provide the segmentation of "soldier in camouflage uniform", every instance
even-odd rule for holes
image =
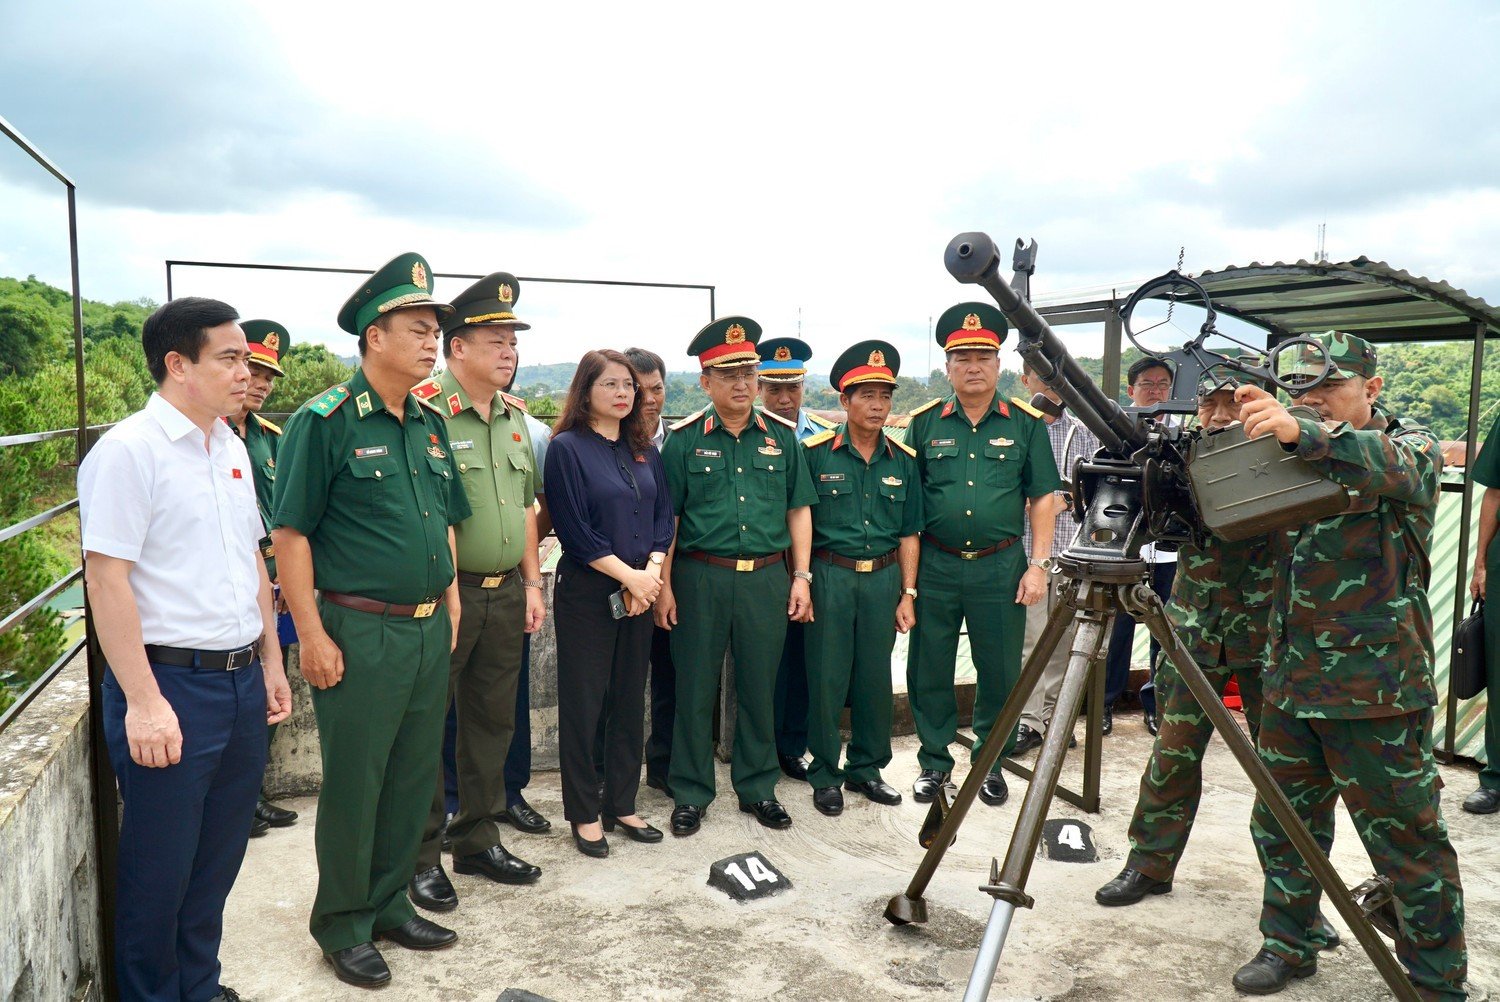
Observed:
[[[1274,581],[1258,749],[1262,760],[1311,830],[1328,830],[1337,796],[1342,797],[1377,872],[1392,879],[1402,924],[1395,950],[1422,999],[1464,998],[1467,970],[1460,877],[1439,801],[1441,783],[1431,751],[1434,688],[1432,627],[1427,595],[1431,539],[1442,462],[1439,444],[1430,431],[1393,419],[1376,404],[1381,386],[1374,348],[1361,338],[1332,331],[1318,336],[1334,366],[1327,381],[1298,399],[1320,411],[1322,422],[1291,416],[1275,398],[1255,386],[1237,389],[1247,435],[1270,435],[1350,491],[1350,507],[1342,514],[1271,535]],[[1316,944],[1309,938],[1321,892],[1310,871],[1264,803],[1257,801],[1250,826],[1265,875],[1261,929],[1264,948],[1233,977],[1236,989],[1267,995],[1316,972]],[[1318,375],[1322,360],[1314,352],[1296,359],[1291,374]]]

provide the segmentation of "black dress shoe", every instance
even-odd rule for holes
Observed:
[[[454,943],[458,937],[456,932],[441,926],[420,916],[415,916],[402,925],[375,933],[376,938],[389,940],[406,949],[421,951],[442,949]]]
[[[271,826],[263,819],[257,815],[252,817],[249,837],[255,838],[264,836],[269,830]]]
[[[1145,725],[1147,730],[1153,737],[1159,735],[1160,725],[1159,717],[1155,714],[1147,712],[1144,716]]]
[[[509,823],[522,832],[530,834],[540,834],[551,829],[551,822],[538,813],[523,800],[506,808],[505,812],[497,819]]]
[[[1172,880],[1159,881],[1149,877],[1134,868],[1126,867],[1118,876],[1097,890],[1095,895],[1096,903],[1107,906],[1121,906],[1137,903],[1149,894],[1165,894],[1172,890]]]
[[[1235,988],[1245,993],[1263,995],[1276,993],[1284,989],[1291,980],[1308,978],[1316,973],[1316,959],[1299,966],[1294,966],[1267,950],[1261,950],[1253,959],[1238,970],[1232,980]]]
[[[1481,788],[1472,793],[1463,801],[1462,809],[1467,812],[1477,814],[1491,814],[1500,812],[1500,791]]]
[[[614,832],[617,827],[622,829],[627,838],[638,843],[649,844],[659,843],[665,838],[661,831],[648,823],[644,823],[640,826],[634,826],[626,824],[617,818],[607,816],[602,819],[603,830],[608,833]]]
[[[816,809],[823,814],[831,817],[840,815],[844,808],[844,800],[841,790],[836,786],[816,788],[813,792],[813,802]]]
[[[457,894],[441,865],[437,865],[418,872],[409,883],[408,892],[410,898],[415,905],[430,911],[445,912],[454,910],[458,904]]]
[[[773,799],[756,802],[752,804],[741,803],[739,807],[742,812],[753,814],[759,824],[765,827],[773,829],[786,829],[792,825],[792,820],[782,805],[777,801]]]
[[[780,767],[783,773],[794,780],[807,782],[808,766],[805,760],[800,756],[778,755]]]
[[[1317,915],[1312,931],[1312,938],[1318,949],[1324,951],[1336,949],[1341,945],[1341,936],[1320,911]]]
[[[1070,732],[1070,735],[1067,747],[1074,750],[1077,746],[1077,741],[1076,734]]]
[[[226,986],[221,986],[220,992],[209,1002],[242,1002],[241,998],[236,991]]]
[[[1113,713],[1112,709],[1105,709],[1103,713],[1101,730],[1103,735],[1111,735],[1113,727]]]
[[[1007,784],[1003,776],[998,773],[990,773],[981,784],[978,797],[985,803],[991,806],[997,806],[1002,804],[1008,799],[1009,793]]]
[[[666,779],[659,777],[648,775],[645,781],[646,787],[658,790],[670,798],[671,794],[670,788]]]
[[[845,788],[851,791],[860,793],[870,800],[876,803],[889,806],[900,804],[903,796],[895,789],[880,779],[860,782],[846,780]]]
[[[296,811],[281,808],[262,798],[258,801],[255,813],[257,818],[264,821],[271,827],[277,828],[290,826],[295,823],[299,816]]]
[[[391,980],[391,973],[382,956],[371,941],[353,947],[325,954],[325,959],[332,967],[339,980],[356,987],[371,988],[386,984]]]
[[[675,836],[690,836],[699,831],[706,809],[697,805],[677,804],[670,817],[670,831]]]
[[[589,840],[582,837],[577,823],[571,823],[573,839],[578,850],[583,854],[590,857],[600,859],[607,858],[609,854],[608,840],[601,836],[598,840]]]
[[[919,803],[930,803],[935,799],[941,786],[949,782],[952,774],[935,770],[922,770],[913,785],[914,800]]]
[[[454,858],[453,865],[455,872],[470,875],[480,875],[499,883],[516,885],[536,883],[542,873],[541,869],[514,856],[499,845],[494,845],[482,852]]]
[[[1043,740],[1043,736],[1027,725],[1023,724],[1019,728],[1014,748],[1011,754],[1017,756],[1024,754],[1040,746]]]

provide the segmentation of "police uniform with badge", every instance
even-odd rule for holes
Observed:
[[[444,420],[403,390],[393,413],[372,385],[370,373],[387,387],[403,382],[422,365],[421,350],[409,344],[423,318],[405,319],[397,312],[416,308],[440,318],[452,308],[432,299],[428,263],[417,254],[403,254],[363,281],[338,314],[339,327],[361,339],[362,365],[350,378],[308,402],[289,419],[279,449],[274,532],[283,589],[298,625],[304,674],[312,681],[327,666],[332,682],[311,692],[318,722],[323,770],[315,837],[319,879],[309,928],[340,979],[366,987],[387,982],[391,975],[372,940],[379,937],[416,950],[452,943],[455,934],[418,917],[406,895],[434,788],[447,693],[453,634],[450,609],[457,606],[450,528],[471,516]],[[373,330],[380,334],[381,348],[364,347]],[[331,669],[341,656],[342,676]],[[436,336],[435,322],[421,337]]]
[[[876,429],[872,443],[862,427],[854,433],[848,422],[804,440],[809,473],[819,497],[813,512],[813,597],[817,615],[805,628],[809,695],[809,744],[814,755],[808,777],[817,810],[832,817],[843,810],[841,784],[879,804],[899,804],[902,795],[883,781],[880,770],[891,761],[892,703],[891,656],[902,595],[915,596],[918,537],[923,525],[923,501],[914,450]],[[856,344],[839,356],[832,369],[831,384],[847,401],[863,387],[895,387],[900,359],[894,346],[873,339]],[[840,718],[847,698],[850,707],[851,737],[842,769]]]
[[[805,780],[809,777],[807,765],[809,696],[805,652],[805,625],[789,622],[777,679],[775,701],[775,722],[778,759],[782,772],[793,779]],[[760,357],[759,377],[763,409],[794,422],[799,442],[832,427],[830,423],[808,412],[800,403],[808,362],[813,354],[811,347],[799,338],[783,337],[759,342],[756,347]],[[781,389],[797,393],[795,413],[779,412],[768,397]]]
[[[1392,879],[1401,924],[1395,950],[1421,998],[1463,998],[1467,970],[1460,875],[1440,805],[1441,780],[1431,750],[1434,705],[1432,618],[1428,602],[1431,541],[1443,460],[1439,443],[1429,430],[1395,419],[1379,406],[1375,348],[1359,337],[1333,331],[1317,337],[1333,366],[1328,381],[1299,398],[1327,414],[1362,414],[1362,425],[1296,417],[1266,394],[1239,390],[1247,435],[1274,434],[1285,449],[1349,491],[1346,512],[1271,535],[1273,585],[1258,753],[1311,831],[1330,830],[1336,800],[1342,797],[1377,873]],[[1250,827],[1265,876],[1260,953],[1236,973],[1233,983],[1244,992],[1269,993],[1316,972],[1317,943],[1311,938],[1321,889],[1268,808],[1257,800]],[[1323,356],[1310,350],[1295,360],[1288,374],[1321,375]]]
[[[462,362],[452,355],[451,339],[468,333],[483,337],[484,328],[531,329],[513,313],[520,286],[514,275],[502,272],[485,276],[452,301],[453,313],[441,321],[449,349],[447,370],[413,387],[412,394],[447,423],[449,443],[472,514],[454,528],[461,611],[457,643],[450,660],[450,697],[457,710],[456,758],[459,810],[446,827],[457,873],[478,874],[503,884],[535,883],[541,869],[508,853],[501,843],[498,819],[506,810],[503,766],[514,732],[528,589],[541,590],[533,505],[536,493],[536,473],[523,399],[495,389],[482,415],[459,378],[472,380]],[[445,795],[441,769],[410,888],[412,900],[425,908],[446,912],[457,906],[458,898],[441,865]]]
[[[906,441],[914,448],[923,491],[924,516],[915,625],[908,652],[908,692],[921,747],[918,757],[921,772],[914,786],[915,800],[929,802],[955,765],[949,746],[957,737],[958,709],[954,685],[958,638],[965,625],[977,678],[973,718],[976,758],[1019,675],[1027,609],[1016,600],[1029,561],[1021,542],[1029,499],[1037,516],[1031,521],[1039,552],[1048,552],[1056,507],[1053,493],[1062,486],[1041,414],[1019,399],[1005,401],[994,390],[977,422],[967,414],[957,391],[913,410]],[[960,303],[941,314],[934,335],[951,360],[955,353],[998,351],[1008,327],[1002,312],[987,303]],[[980,791],[981,799],[993,806],[1004,801],[1009,792],[997,766]],[[1009,747],[1014,735],[995,736]],[[1045,571],[1051,559],[1034,561]]]
[[[731,316],[709,323],[693,340],[687,352],[699,358],[711,396],[734,397],[744,382],[744,427],[731,433],[714,404],[674,425],[662,453],[678,526],[669,579],[677,615],[671,638],[678,683],[669,785],[677,805],[671,818],[674,835],[693,835],[715,793],[712,720],[726,648],[733,652],[737,709],[731,774],[741,808],[767,827],[786,828],[792,821],[775,797],[778,768],[774,735],[774,689],[791,605],[809,602],[811,523],[805,509],[816,501],[792,423],[753,407],[760,326],[748,317]]]

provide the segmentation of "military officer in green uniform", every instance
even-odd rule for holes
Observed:
[[[259,414],[277,379],[285,374],[279,360],[292,344],[284,326],[269,320],[258,319],[241,321],[250,353],[248,386],[241,411],[226,418],[231,428],[241,437],[250,460],[255,493],[262,520],[268,528],[260,550],[273,586],[277,584],[275,557],[269,534],[271,523],[276,454],[282,429]],[[251,829],[251,837],[263,835],[272,827],[285,827],[295,823],[299,814],[271,803],[263,794],[258,801]],[[283,662],[290,665],[288,648],[296,639],[283,607],[278,612]],[[278,724],[270,724],[268,728],[268,743],[273,741]]]
[[[957,639],[965,621],[977,679],[973,719],[976,757],[1018,676],[1025,628],[1025,607],[1045,596],[1050,557],[1029,562],[1021,542],[1029,499],[1035,553],[1050,554],[1061,482],[1041,414],[1017,398],[1007,402],[998,396],[999,348],[1008,328],[1002,312],[984,303],[960,303],[941,314],[934,335],[947,354],[946,375],[955,392],[913,410],[906,441],[914,448],[923,491],[924,524],[915,609],[917,620],[908,651],[908,692],[921,746],[918,757],[921,772],[913,788],[917,802],[930,802],[950,775],[954,762],[949,746],[957,735],[958,713],[954,684]],[[998,767],[982,784],[979,797],[991,806],[1003,803],[1009,792]],[[994,736],[1011,747],[1013,734]]]
[[[1273,587],[1258,753],[1311,831],[1330,831],[1336,798],[1342,798],[1378,873],[1392,879],[1401,923],[1395,950],[1421,998],[1464,998],[1467,967],[1459,870],[1440,806],[1441,781],[1431,750],[1434,704],[1432,620],[1428,600],[1431,540],[1442,464],[1440,444],[1428,430],[1400,421],[1381,410],[1375,348],[1359,337],[1333,331],[1318,337],[1334,367],[1327,381],[1300,394],[1298,401],[1317,409],[1322,421],[1296,417],[1266,391],[1250,385],[1237,389],[1247,436],[1274,435],[1281,445],[1351,492],[1346,512],[1272,535]],[[1316,972],[1316,943],[1311,937],[1321,892],[1306,865],[1264,803],[1257,801],[1250,826],[1265,876],[1262,917],[1263,948],[1232,979],[1240,991],[1267,995]],[[1321,374],[1323,356],[1310,349],[1291,362],[1289,375]]]
[[[758,389],[763,409],[793,423],[799,441],[804,441],[833,425],[803,408],[807,364],[813,354],[811,347],[799,338],[785,337],[762,341],[756,345],[759,356]],[[808,685],[805,654],[805,625],[789,623],[777,677],[775,700],[775,726],[778,761],[782,772],[791,778],[806,781],[808,769],[804,755],[808,749]]]
[[[302,672],[309,682],[319,726],[323,771],[315,840],[320,875],[309,928],[340,980],[367,987],[390,981],[389,970],[373,941],[379,937],[411,949],[433,949],[453,943],[456,934],[417,915],[406,895],[434,788],[460,601],[454,574],[454,527],[471,515],[444,421],[409,391],[430,375],[441,344],[439,319],[452,309],[432,299],[430,270],[422,256],[408,252],[393,260],[361,283],[338,314],[339,327],[357,337],[361,364],[352,377],[302,406],[289,421],[279,450],[273,535],[282,587],[300,637]]]
[[[447,422],[450,443],[472,514],[455,527],[458,587],[461,602],[458,641],[450,660],[450,695],[457,708],[457,771],[459,810],[447,828],[456,872],[480,875],[505,884],[533,883],[541,869],[508,853],[501,843],[497,819],[506,811],[503,766],[514,732],[523,637],[540,626],[544,617],[535,500],[537,478],[523,400],[500,390],[513,379],[517,361],[515,332],[531,328],[513,313],[520,286],[514,275],[502,272],[485,276],[452,301],[453,313],[442,320],[446,372],[417,384],[412,393]],[[445,796],[441,768],[409,892],[414,904],[444,912],[457,907],[458,897],[441,865]]]
[[[760,326],[748,317],[730,316],[705,325],[687,349],[701,361],[700,383],[711,400],[710,406],[674,425],[662,457],[678,523],[676,540],[655,608],[657,624],[672,630],[672,654],[677,674],[677,699],[669,783],[676,805],[670,823],[675,836],[695,834],[715,793],[712,719],[726,647],[734,654],[737,713],[733,745],[732,781],[742,809],[768,828],[788,828],[792,820],[774,795],[778,769],[774,736],[773,694],[788,620],[805,623],[813,616],[810,592],[811,506],[816,500],[792,423],[754,407]]]
[[[846,423],[804,440],[808,469],[819,498],[813,510],[813,599],[819,615],[805,627],[809,705],[808,742],[814,755],[808,776],[816,809],[830,817],[843,812],[841,785],[885,806],[901,803],[901,794],[883,780],[880,770],[890,763],[892,719],[891,654],[897,630],[905,634],[915,622],[914,605],[923,511],[914,450],[884,434],[900,362],[894,346],[872,339],[855,344],[836,359],[830,379],[848,416]],[[843,769],[840,718],[847,697],[851,711],[851,737]]]
[[[1462,806],[1465,811],[1477,814],[1493,814],[1500,810],[1500,534],[1497,530],[1500,526],[1500,413],[1496,418],[1472,471],[1475,483],[1486,487],[1481,508],[1471,586],[1473,598],[1484,600],[1484,623],[1488,698],[1485,731],[1486,763],[1479,776],[1480,787],[1465,799]]]

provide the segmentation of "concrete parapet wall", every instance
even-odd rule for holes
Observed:
[[[0,735],[0,917],[0,999],[27,1002],[100,999],[97,977],[102,946],[98,917],[100,899],[94,843],[89,762],[90,755],[86,658],[80,654]]]

